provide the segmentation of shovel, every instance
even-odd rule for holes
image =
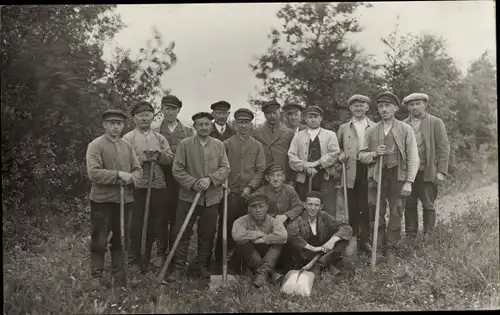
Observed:
[[[375,269],[377,253],[378,234],[379,218],[380,209],[381,189],[382,172],[383,160],[383,156],[379,156],[379,161],[377,179],[377,192],[376,207],[374,223],[374,233],[372,250],[371,263],[371,267],[373,271]]]
[[[308,271],[320,257],[323,253],[318,253],[307,265],[303,267],[299,270],[291,270],[286,274],[284,282],[280,291],[287,294],[298,294],[304,296],[310,296],[315,276],[313,272]]]
[[[345,162],[342,163],[343,175],[343,188],[345,216],[346,223],[349,223],[348,200],[347,193],[346,170],[346,167]],[[350,240],[348,245],[346,248],[346,255],[349,257],[356,257],[357,255],[357,239],[354,235]]]
[[[201,194],[202,193],[198,192],[197,193],[194,199],[187,215],[184,221],[173,245],[171,250],[168,255],[164,265],[161,270],[159,275],[157,279],[160,282],[164,283],[164,280],[165,274],[172,259],[176,249],[180,241],[189,221],[193,213]]]
[[[124,203],[125,205],[124,197],[124,186],[122,182],[120,185],[120,234],[121,252],[122,256],[123,272],[123,283],[126,288],[127,284],[127,256],[125,240],[125,221],[124,214],[125,216]]]
[[[153,174],[155,165],[155,161],[151,161],[150,166],[150,170],[148,182],[147,192],[145,204],[145,211],[143,219],[142,237],[141,240],[141,256],[143,260],[143,263],[148,264],[149,262],[150,261],[145,261],[146,241],[147,237],[147,231],[149,216],[151,193]]]
[[[238,277],[231,275],[227,275],[227,207],[228,185],[228,181],[226,178],[224,192],[223,216],[222,237],[222,260],[223,264],[222,269],[222,275],[211,275],[210,278],[209,289],[214,290],[218,288],[222,285],[222,286],[226,286],[228,282],[238,282]]]

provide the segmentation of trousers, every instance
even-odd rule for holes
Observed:
[[[240,244],[236,244],[236,249],[243,259],[244,265],[251,270],[255,274],[261,274],[267,276],[270,272],[274,271],[277,262],[280,256],[283,246],[282,244],[276,244],[272,245],[264,244],[255,244],[251,242]]]
[[[368,190],[367,167],[368,166],[358,161],[356,168],[356,177],[354,187],[351,189],[347,189],[348,202],[349,224],[352,228],[353,232],[353,236],[357,237],[361,243],[370,242],[370,216],[368,206]]]
[[[438,187],[436,183],[432,182],[423,181],[424,171],[418,171],[414,182],[412,186],[412,194],[406,198],[405,213],[405,230],[406,234],[413,237],[417,235],[419,222],[418,211],[418,200],[421,201],[423,210],[424,228],[424,233],[431,233],[434,228],[436,217],[434,203],[438,193]]]
[[[162,213],[161,222],[162,229],[161,229],[159,238],[158,251],[159,255],[164,256],[167,252],[172,246],[175,241],[176,234],[175,233],[176,216],[177,210],[178,205],[179,185],[171,173],[171,171],[169,168],[165,168],[165,173],[167,184],[165,191],[164,200],[164,209]]]

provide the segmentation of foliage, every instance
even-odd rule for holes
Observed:
[[[2,6],[2,76],[1,85],[2,117],[2,199],[4,220],[13,224],[4,224],[4,236],[21,238],[20,234],[30,231],[35,226],[44,224],[45,216],[40,212],[48,211],[73,218],[77,217],[82,198],[88,193],[89,183],[87,178],[84,158],[87,144],[102,132],[100,124],[100,114],[106,107],[115,106],[126,109],[137,99],[151,97],[160,92],[158,85],[160,77],[175,61],[172,44],[167,48],[162,48],[160,34],[155,33],[156,46],[149,46],[137,60],[132,60],[126,55],[121,55],[108,65],[102,58],[104,40],[111,39],[123,26],[119,16],[113,12],[115,5],[67,5],[45,6]],[[123,64],[128,61],[133,65],[132,69],[117,70],[117,64]],[[129,91],[124,85],[137,87]],[[147,76],[153,70],[152,78]]]
[[[313,294],[308,299],[279,293],[279,286],[268,286],[260,290],[251,287],[249,279],[243,277],[241,285],[235,285],[212,292],[206,290],[206,283],[190,279],[180,284],[159,285],[153,280],[157,273],[131,277],[135,284],[124,291],[116,290],[91,291],[88,258],[88,238],[84,234],[72,235],[66,238],[51,238],[44,248],[37,248],[36,252],[16,249],[4,257],[4,312],[8,314],[85,313],[101,314],[116,313],[145,313],[296,312],[365,311],[415,311],[468,309],[473,310],[499,308],[499,271],[498,198],[494,197],[498,187],[493,185],[487,189],[493,196],[473,197],[478,191],[449,196],[449,200],[466,199],[446,207],[458,212],[445,222],[438,222],[436,236],[428,244],[420,243],[414,255],[404,247],[400,248],[397,267],[378,265],[375,272],[371,273],[368,266],[361,266],[354,280],[336,282],[328,272],[322,280],[315,280]]]

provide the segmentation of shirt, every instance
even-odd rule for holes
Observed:
[[[134,129],[122,137],[126,140],[133,146],[136,155],[143,168],[143,173],[141,178],[136,183],[136,188],[147,188],[150,174],[150,169],[151,163],[144,163],[146,156],[144,152],[146,150],[159,150],[161,153],[159,159],[155,163],[155,167],[153,171],[152,188],[158,189],[166,187],[165,176],[162,166],[171,165],[174,156],[165,137],[158,133],[151,130],[145,133],[138,129]]]
[[[174,177],[180,185],[179,195],[179,199],[188,202],[193,202],[196,192],[192,187],[200,178],[209,177],[211,182],[209,187],[202,195],[199,199],[198,204],[208,206],[220,203],[223,196],[222,184],[229,175],[230,168],[224,145],[221,141],[209,136],[206,141],[206,145],[203,146],[197,136],[192,136],[181,141],[178,146],[172,168],[172,173]]]
[[[355,128],[358,138],[358,150],[359,150],[364,147],[364,137],[366,129],[368,125],[368,121],[367,121],[366,117],[359,121],[357,119],[353,118],[352,122]]]
[[[95,202],[102,203],[107,202],[120,203],[120,185],[118,181],[118,171],[133,173],[134,182],[141,178],[143,172],[140,164],[131,144],[121,138],[114,140],[105,134],[93,140],[88,146],[86,153],[87,172],[92,184],[89,199]],[[129,203],[134,201],[132,190],[131,186],[125,186],[125,203]]]
[[[269,184],[258,189],[258,192],[264,193],[269,197],[268,210],[268,215],[274,216],[284,214],[288,217],[291,222],[293,220],[303,212],[303,204],[294,188],[290,185],[284,183],[278,191],[277,191]]]
[[[174,131],[178,124],[178,121],[176,121],[172,124],[167,124],[167,126],[171,133]]]
[[[317,235],[317,218],[316,218],[312,221],[308,220],[309,224],[310,228],[311,226],[311,231],[313,235]]]
[[[215,125],[220,134],[223,134],[226,128],[226,125],[220,125],[216,123],[215,124]]]
[[[414,131],[415,137],[417,142],[417,146],[420,160],[420,165],[419,169],[424,171],[426,164],[426,150],[424,138],[421,129],[421,119],[420,119],[410,116],[410,124],[412,127]]]
[[[314,140],[317,136],[320,131],[320,128],[314,129],[310,129],[309,127],[308,132],[311,140]]]
[[[383,122],[384,135],[386,135],[387,136],[392,127],[392,122],[389,124],[385,122]]]
[[[232,234],[235,243],[240,244],[247,243],[256,239],[260,238],[257,232],[261,232],[267,235],[262,238],[266,244],[286,244],[288,235],[283,223],[267,214],[263,221],[259,222],[254,219],[251,215],[247,214],[239,218],[233,223]]]

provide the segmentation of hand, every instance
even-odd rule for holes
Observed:
[[[313,246],[310,250],[313,252],[317,252],[316,253],[324,251],[322,250],[324,249],[320,246],[315,247]]]
[[[377,147],[376,154],[377,156],[386,155],[387,153],[386,146],[384,145],[380,145]]]
[[[277,215],[276,218],[278,220],[283,224],[287,221],[288,217],[284,214],[280,215]]]
[[[412,190],[412,183],[410,182],[405,182],[402,187],[401,190],[401,195],[405,197],[410,195]]]
[[[156,149],[154,150],[147,150],[143,151],[145,155],[145,161],[149,162],[153,161],[157,161],[159,159],[160,155],[160,151]]]
[[[199,190],[196,191],[202,192],[206,191],[209,187],[211,182],[209,178],[202,178],[198,180],[195,185],[195,190],[197,185]]]
[[[334,242],[327,242],[322,246],[321,247],[323,252],[326,253],[332,250],[335,244]]]
[[[340,153],[338,158],[339,162],[344,163],[345,163],[349,160],[349,156],[348,156],[343,152]]]
[[[133,179],[133,175],[130,173],[125,172],[121,171],[118,172],[118,177],[119,181],[120,181],[126,185],[132,183]]]
[[[435,179],[437,184],[440,184],[444,182],[445,181],[445,177],[443,173],[438,173],[437,172],[436,177]]]
[[[252,241],[254,242],[252,243],[256,244],[260,244],[265,243],[264,239],[261,237]]]
[[[307,174],[311,175],[312,176],[316,175],[318,172],[315,168],[311,167],[312,168],[307,168],[306,170]]]
[[[251,187],[245,187],[242,192],[241,195],[243,198],[248,199],[251,193],[252,189]]]

